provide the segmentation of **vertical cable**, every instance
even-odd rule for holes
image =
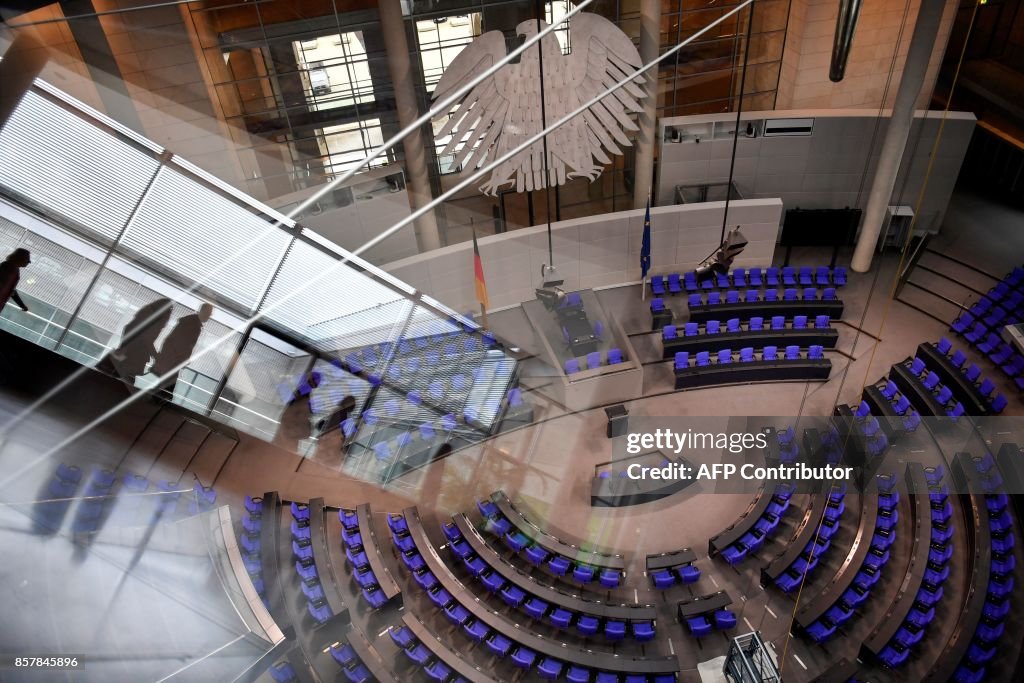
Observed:
[[[549,265],[554,267],[552,230],[551,219],[551,193],[548,163],[548,157],[547,134],[542,137],[542,151],[543,155],[542,168],[544,181],[546,218],[549,258]],[[544,92],[545,88],[543,51],[544,39],[537,42],[539,61],[540,102],[541,124],[542,130],[546,128],[545,97]],[[535,9],[538,34],[542,29],[541,22],[544,10],[544,0],[535,0]]]
[[[725,242],[726,231],[737,149],[740,123],[743,107],[743,99],[745,87],[745,83],[751,48],[751,41],[754,11],[756,4],[756,0],[751,3],[749,13],[743,64],[740,82],[739,96],[734,130],[728,181],[727,180],[726,194],[720,240],[720,244]]]

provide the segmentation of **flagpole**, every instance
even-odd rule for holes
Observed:
[[[471,218],[471,226],[474,255],[474,267],[476,258],[478,258],[478,248],[475,229],[475,218]],[[479,300],[478,302],[480,306],[481,315],[483,327],[485,330],[489,330],[489,327],[486,308],[483,301]]]
[[[652,188],[649,186],[648,196],[645,211],[645,224],[644,229],[646,232],[647,228],[646,224],[650,210],[651,194]],[[642,289],[642,301],[646,302],[646,293],[647,277],[646,273],[642,273],[641,287]]]

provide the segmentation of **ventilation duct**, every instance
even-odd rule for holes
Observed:
[[[861,7],[862,0],[840,0],[833,46],[829,77],[832,82],[839,82],[843,80]]]

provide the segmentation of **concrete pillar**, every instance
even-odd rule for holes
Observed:
[[[0,128],[3,127],[48,61],[48,49],[31,34],[20,31],[0,60],[0,81],[3,85],[0,89]]]
[[[896,179],[909,138],[917,100],[922,88],[938,32],[946,0],[922,0],[891,116],[881,150],[863,219],[862,229],[856,246],[851,265],[853,271],[866,272],[870,269],[873,256],[876,250],[887,208],[891,199]]]
[[[658,67],[647,70],[645,88],[647,96],[642,102],[643,110],[636,116],[639,129],[636,138],[636,146],[633,193],[634,197],[634,208],[643,208],[646,204],[648,193],[653,191],[655,141],[657,133],[656,120]],[[660,27],[661,5],[660,0],[641,0],[640,6],[641,16],[639,53],[642,63],[646,64],[656,58],[660,52]]]
[[[400,125],[404,128],[412,124],[419,115],[406,30],[399,0],[379,0],[379,15],[391,80],[394,88],[396,108]],[[416,210],[428,204],[432,199],[429,173],[427,168],[424,135],[421,127],[412,131],[403,141],[407,190],[412,210]],[[425,214],[414,223],[419,252],[440,248],[441,244],[435,212]]]

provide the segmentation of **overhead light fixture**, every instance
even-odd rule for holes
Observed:
[[[862,0],[840,0],[830,67],[829,77],[832,82],[839,82],[843,80],[862,3]]]

